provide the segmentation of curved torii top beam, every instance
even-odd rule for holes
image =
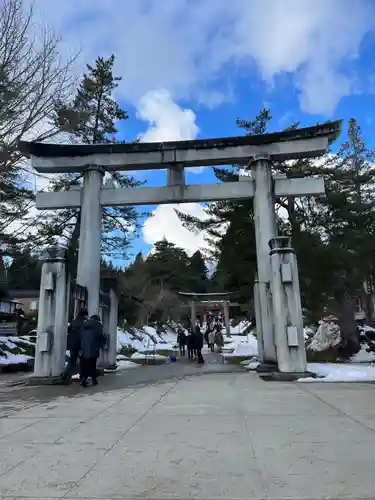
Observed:
[[[341,129],[341,121],[334,121],[325,124],[280,132],[260,135],[205,139],[169,142],[124,144],[83,144],[77,145],[30,142],[20,141],[20,148],[23,153],[32,159],[33,167],[40,173],[56,173],[84,171],[87,165],[99,165],[109,170],[138,170],[170,168],[179,165],[186,167],[223,165],[232,164],[248,164],[249,158],[261,153],[267,153],[275,160],[281,161],[291,159],[321,156],[326,151],[328,143],[336,139]]]

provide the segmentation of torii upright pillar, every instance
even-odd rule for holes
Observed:
[[[224,301],[223,304],[224,322],[225,327],[227,336],[230,336],[230,322],[229,305],[229,301]]]
[[[276,225],[276,218],[274,206],[273,185],[270,160],[269,155],[263,154],[254,157],[251,163],[252,169],[252,175],[254,182],[254,208],[255,230],[257,253],[257,285],[255,288],[259,294],[256,300],[259,309],[256,329],[257,327],[258,349],[262,362],[266,365],[273,366],[277,364],[277,357],[274,336],[274,326],[272,314],[272,307],[270,285],[271,272],[270,268],[269,241],[276,236],[277,232]]]
[[[196,303],[193,299],[190,304],[191,310],[191,324],[192,328],[194,328],[196,324],[196,315],[197,317]]]
[[[85,169],[83,187],[81,211],[81,222],[77,274],[77,280],[78,284],[87,288],[88,292],[88,310],[89,316],[99,313],[100,289],[100,269],[101,247],[101,233],[102,211],[100,203],[100,199],[104,169],[94,165],[90,165]]]

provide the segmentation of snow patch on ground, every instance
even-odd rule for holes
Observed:
[[[258,367],[260,363],[261,362],[257,361],[250,360],[250,362],[247,362],[244,366],[244,367],[246,370],[255,371]]]
[[[375,333],[375,329],[374,328],[367,325],[361,325],[359,328],[361,333],[363,332],[365,334],[371,333],[373,334]]]
[[[117,362],[117,371],[121,371],[136,368],[141,367],[142,365],[135,363],[129,360],[120,360],[118,361]]]
[[[35,346],[35,343],[29,340],[22,337],[4,336],[0,336],[0,366],[5,366],[26,364],[34,357],[22,353],[30,352],[29,346]]]
[[[350,362],[355,363],[368,363],[375,362],[375,353],[373,352],[367,352],[367,346],[362,344],[361,347],[360,351],[351,358]]]
[[[139,352],[135,352],[131,357],[130,359],[140,359],[145,360],[150,359],[155,360],[166,361],[166,363],[169,359],[168,357],[158,354],[146,354]]]
[[[312,378],[312,377],[300,379],[297,381],[300,382],[306,383],[313,382],[368,382],[375,381],[375,366],[367,366],[342,363],[337,364],[333,363],[309,363],[307,369],[311,372],[316,374],[319,378]]]
[[[230,343],[225,345],[222,351],[225,353],[225,357],[246,356],[258,356],[258,343],[256,338],[253,334],[249,334],[246,336],[241,338],[241,337],[235,339]]]
[[[26,364],[28,361],[34,359],[30,356],[29,356],[21,354],[16,354],[6,353],[6,357],[0,356],[0,365],[4,366],[9,365],[11,365]]]
[[[243,320],[235,326],[231,325],[230,326],[230,334],[233,335],[244,335],[244,332],[251,326],[251,322],[247,320]],[[225,330],[226,329],[223,329],[223,334]]]

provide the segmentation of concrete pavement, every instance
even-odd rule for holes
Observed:
[[[112,389],[94,389],[55,398],[42,399],[20,397],[16,391],[12,399],[1,407],[0,430],[0,498],[131,499],[270,499],[375,498],[374,452],[375,448],[375,409],[374,386],[369,384],[299,384],[261,381],[256,375],[242,372],[227,373],[223,372],[175,379],[152,384]]]

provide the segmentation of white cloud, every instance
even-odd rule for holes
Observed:
[[[175,208],[187,214],[195,216],[203,219],[207,217],[204,211],[204,207],[198,203],[189,203],[191,204],[168,205],[159,205],[153,212],[152,216],[145,221],[143,229],[143,236],[146,243],[153,245],[164,238],[185,250],[191,256],[195,251],[207,248],[207,243],[205,240],[205,232],[201,231],[197,232],[192,232],[184,228],[175,211]]]
[[[230,79],[228,63],[234,63],[237,68],[253,67],[255,63],[263,80],[271,84],[277,75],[290,74],[299,93],[301,107],[306,112],[331,114],[342,97],[354,91],[355,75],[344,70],[344,63],[359,56],[362,39],[374,26],[375,4],[370,0],[288,0],[286,9],[283,0],[180,0],[138,0],[93,2],[89,0],[63,0],[57,10],[52,0],[38,0],[35,11],[62,34],[68,52],[82,47],[80,61],[90,62],[98,55],[107,55],[114,52],[117,58],[117,73],[123,76],[119,92],[124,99],[136,103],[152,89],[169,89],[174,100],[194,98],[200,101],[204,94],[209,106],[222,101],[221,90],[215,85],[219,77]],[[249,73],[249,85],[254,76]]]
[[[138,105],[138,117],[150,123],[149,127],[145,133],[141,135],[141,141],[146,142],[159,142],[195,139],[199,131],[196,121],[196,114],[190,109],[183,109],[175,103],[167,90],[163,89],[156,91],[150,91],[142,97]],[[190,204],[168,205],[159,205],[145,222],[143,228],[144,241],[152,245],[164,238],[173,243],[184,248],[190,256],[198,249],[202,248],[206,245],[203,232],[195,233],[184,228],[175,211],[176,207],[183,212],[202,218],[206,217],[202,204],[197,203]],[[189,168],[189,171],[199,173],[204,168]]]
[[[170,93],[164,89],[147,92],[141,99],[138,105],[138,117],[145,121],[149,122],[149,127],[145,133],[140,135],[141,142],[158,142],[188,140],[195,139],[199,131],[196,121],[196,115],[192,109],[183,109],[173,101]],[[189,169],[190,173],[201,173],[205,167],[194,167]]]
[[[138,117],[150,124],[148,129],[141,137],[142,142],[158,142],[188,140],[195,139],[199,131],[196,121],[196,116],[193,110],[189,109],[183,109],[174,102],[169,91],[162,89],[147,92],[141,99],[138,106]]]

